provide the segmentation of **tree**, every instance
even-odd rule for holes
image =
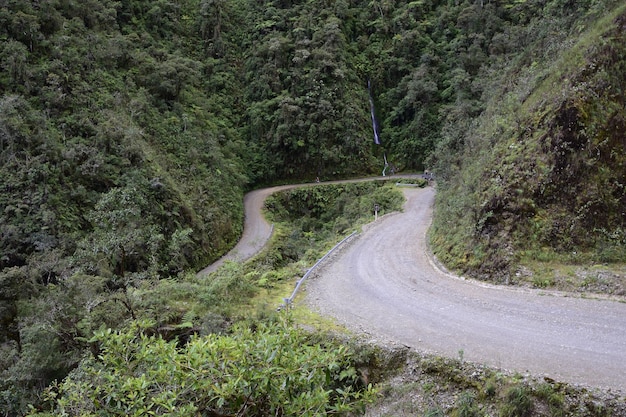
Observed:
[[[26,73],[28,55],[28,51],[25,45],[20,42],[9,40],[0,47],[0,57],[1,67],[9,77],[8,86],[12,89],[17,89],[24,81]],[[0,79],[0,82],[4,83],[4,80]]]
[[[158,226],[152,223],[147,215],[149,211],[143,191],[137,184],[131,184],[124,187],[117,187],[102,195],[95,207],[87,216],[93,227],[93,233],[89,234],[78,244],[79,248],[76,255],[78,261],[87,266],[87,270],[92,273],[107,275],[111,273],[123,278],[127,272],[150,271],[154,273],[157,266],[157,254],[163,238]]]

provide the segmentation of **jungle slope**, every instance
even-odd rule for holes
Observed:
[[[435,253],[450,267],[467,274],[496,282],[519,283],[543,287],[555,285],[565,289],[581,290],[588,286],[596,291],[623,295],[625,291],[626,235],[626,97],[626,8],[621,5],[607,12],[603,17],[578,28],[549,48],[531,49],[514,64],[492,73],[494,77],[507,80],[487,103],[486,109],[455,142],[442,143],[437,161],[441,178],[433,228],[431,236]],[[541,55],[551,53],[559,58],[545,61]],[[554,274],[540,272],[554,268]],[[450,152],[453,146],[459,147],[457,152]]]
[[[0,370],[2,408],[24,409],[43,387],[75,367],[89,347],[87,341],[98,327],[124,328],[143,309],[160,316],[164,327],[184,324],[185,310],[163,311],[178,290],[185,292],[184,274],[214,260],[230,248],[242,231],[242,190],[268,183],[356,176],[382,164],[384,154],[395,167],[422,169],[435,146],[441,197],[433,242],[448,263],[490,278],[512,276],[517,239],[537,222],[537,246],[557,247],[561,240],[578,253],[600,251],[608,262],[623,257],[623,218],[612,214],[587,231],[590,237],[607,236],[599,249],[584,240],[567,243],[570,218],[568,204],[592,190],[602,198],[605,189],[619,201],[623,174],[615,156],[623,155],[623,148],[602,145],[598,167],[608,160],[581,189],[561,197],[571,182],[558,179],[567,169],[551,170],[551,152],[545,154],[547,170],[557,181],[545,202],[537,197],[533,224],[508,206],[527,202],[510,197],[512,184],[483,192],[496,197],[490,211],[481,212],[483,185],[498,181],[489,167],[520,155],[510,153],[500,134],[531,126],[553,133],[591,114],[599,123],[584,130],[619,144],[624,136],[604,134],[602,110],[616,108],[608,132],[620,132],[621,46],[606,36],[604,44],[593,36],[596,19],[603,18],[607,28],[615,21],[617,0],[458,1],[332,2],[221,0],[95,1],[53,0],[44,2],[5,1],[0,6]],[[596,115],[575,100],[565,106],[554,95],[592,85],[594,68],[606,68],[594,82],[615,85],[614,92],[597,102]],[[373,145],[368,83],[379,120],[381,146]],[[521,103],[546,111],[526,120],[514,118]],[[565,88],[564,75],[578,71],[586,82]],[[580,56],[554,64],[555,57],[567,57],[567,51],[580,51]],[[591,56],[597,56],[598,67],[581,70]],[[576,155],[561,138],[564,155]],[[534,198],[538,184],[526,190]]]

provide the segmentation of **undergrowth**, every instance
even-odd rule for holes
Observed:
[[[450,268],[486,280],[502,283],[519,283],[521,269],[542,262],[570,265],[606,265],[607,271],[621,271],[626,263],[626,218],[624,214],[626,166],[623,137],[626,117],[624,110],[624,27],[626,6],[619,4],[610,8],[595,22],[587,20],[593,12],[578,21],[574,37],[565,27],[557,28],[549,42],[537,35],[536,44],[529,45],[528,59],[504,64],[493,74],[505,84],[492,83],[492,101],[488,103],[482,115],[473,121],[473,128],[463,132],[463,157],[456,161],[441,154],[439,164],[442,174],[438,184],[437,206],[431,236],[432,251]],[[559,277],[533,274],[530,282],[539,287],[558,286]],[[557,60],[545,60],[546,47],[543,42],[556,48]],[[508,81],[513,74],[517,77],[515,82]]]
[[[402,355],[405,363],[402,367],[395,366],[396,372],[379,383],[379,401],[366,411],[366,416],[388,417],[421,416],[488,416],[511,417],[540,416],[559,417],[563,416],[584,417],[622,416],[626,414],[623,396],[573,387],[560,383],[548,378],[540,379],[462,361],[413,352],[403,349],[390,352],[389,356]]]

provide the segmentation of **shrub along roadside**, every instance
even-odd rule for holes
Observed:
[[[48,389],[46,395],[52,406],[52,414],[72,416],[118,415],[137,416],[149,414],[179,416],[209,415],[216,416],[235,416],[286,415],[311,416],[359,411],[372,397],[372,386],[362,386],[352,363],[351,353],[343,345],[329,341],[323,345],[311,342],[307,333],[281,320],[274,323],[258,323],[254,327],[236,326],[230,334],[196,337],[180,348],[177,343],[145,334],[151,326],[143,327],[142,323],[136,322],[128,329],[120,332],[104,331],[98,332],[91,341],[101,351],[97,357],[86,360],[61,383]]]
[[[314,241],[325,242],[338,241],[351,231],[372,220],[376,206],[379,215],[400,210],[404,201],[402,194],[393,184],[393,180],[387,181],[372,181],[342,184],[331,184],[288,190],[274,194],[268,198],[265,205],[267,217],[274,222],[276,228],[289,236],[285,244],[291,248],[310,249]],[[323,248],[309,255],[306,260],[314,260],[323,255]],[[296,256],[287,252],[287,256]]]

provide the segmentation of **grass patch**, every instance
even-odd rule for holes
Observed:
[[[515,385],[507,389],[504,398],[504,402],[499,415],[502,417],[525,417],[531,415],[533,408],[533,402],[531,396],[531,391],[527,386],[521,385]]]
[[[518,285],[569,292],[582,292],[622,297],[626,296],[626,264],[595,264],[573,263],[568,259],[550,258],[546,257],[544,261],[528,257],[523,257],[518,265],[515,277]]]

